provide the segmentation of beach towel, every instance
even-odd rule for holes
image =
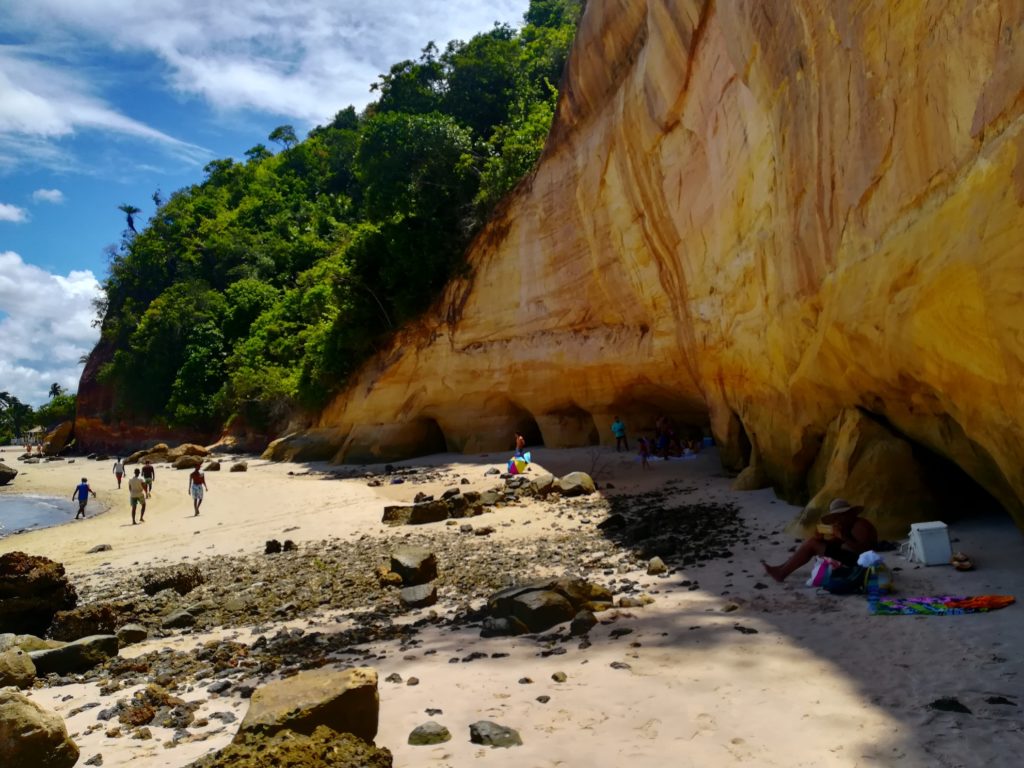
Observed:
[[[881,598],[870,603],[870,612],[875,615],[916,615],[933,616],[960,615],[987,612],[1003,608],[1014,603],[1016,598],[1006,595],[983,595],[981,596],[946,596],[891,598]]]

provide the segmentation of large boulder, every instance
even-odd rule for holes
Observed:
[[[78,747],[69,737],[62,718],[55,713],[44,709],[24,695],[12,690],[0,690],[0,754],[4,768],[72,768],[80,757]]]
[[[93,635],[106,635],[113,634],[118,624],[122,610],[122,606],[106,603],[94,603],[75,608],[69,611],[60,611],[54,615],[49,632],[50,637],[57,640],[70,641]]]
[[[204,582],[205,578],[197,566],[184,564],[161,568],[150,571],[143,575],[143,590],[151,596],[165,589],[173,589],[180,595],[184,596]]]
[[[187,469],[194,469],[201,466],[203,462],[203,458],[198,456],[190,455],[184,455],[177,458],[173,461],[173,468],[178,470]]]
[[[399,597],[401,605],[408,609],[427,607],[436,604],[437,600],[437,589],[435,584],[422,584],[421,585],[405,587],[400,590]]]
[[[29,656],[36,667],[37,674],[42,675],[53,673],[60,675],[87,671],[113,657],[118,655],[119,641],[115,635],[96,635],[76,640],[58,648],[30,652]]]
[[[437,578],[437,562],[434,553],[424,547],[410,546],[404,546],[396,549],[391,556],[391,571],[397,573],[401,578],[404,586],[413,586],[425,584]]]
[[[339,733],[350,733],[368,742],[372,742],[378,732],[379,702],[376,670],[364,667],[335,671],[319,669],[301,672],[291,677],[269,683],[257,689],[251,699],[250,706],[235,738],[236,743],[250,734],[271,735],[285,729],[308,735],[312,734],[320,726],[326,726]]]
[[[283,730],[271,736],[249,733],[241,734],[230,744],[218,752],[204,757],[190,764],[189,768],[280,768],[284,766],[301,766],[305,768],[393,768],[392,754],[385,748],[376,747],[349,733],[338,733],[325,726],[319,726],[309,735]]]
[[[48,456],[55,456],[65,449],[72,435],[74,426],[72,421],[67,421],[60,424],[45,436],[43,447],[43,452]]]
[[[487,624],[488,634],[521,633],[524,627],[527,632],[543,632],[560,623],[572,620],[580,610],[600,607],[611,603],[613,596],[607,588],[578,578],[563,577],[558,579],[542,580],[502,590],[489,597],[488,612],[493,620]]]
[[[0,651],[0,688],[7,686],[12,686],[20,688],[27,688],[31,686],[36,676],[36,667],[27,653],[19,648],[12,648],[5,651]]]
[[[587,473],[578,471],[569,473],[558,480],[555,486],[563,496],[569,497],[592,494],[596,491],[596,487],[592,478]]]
[[[185,456],[203,458],[209,455],[209,450],[203,446],[188,443],[184,443],[173,449],[167,451],[167,456],[168,460],[174,461]]]
[[[44,557],[27,555],[23,552],[15,551],[0,555],[0,626],[4,631],[19,634],[23,633],[41,636],[45,634],[56,612],[74,608],[78,602],[75,588],[69,583],[63,565]]]
[[[17,476],[18,471],[1,462],[0,463],[0,487],[9,484]]]

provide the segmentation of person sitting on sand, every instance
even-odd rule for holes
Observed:
[[[117,481],[117,486],[119,490],[121,487],[122,479],[125,473],[124,466],[119,456],[117,457],[113,466],[113,472]]]
[[[128,482],[128,486],[130,497],[132,524],[136,524],[135,516],[137,506],[141,505],[141,512],[139,522],[144,522],[144,517],[146,509],[146,485],[140,475],[140,471],[137,467],[134,471],[134,477],[130,478]]]
[[[778,582],[783,582],[791,573],[809,562],[815,555],[828,557],[846,566],[855,566],[860,553],[874,549],[877,544],[877,531],[871,522],[858,516],[863,506],[852,506],[846,499],[836,498],[831,502],[828,512],[821,517],[821,523],[832,526],[832,533],[827,537],[819,531],[801,545],[784,564],[773,566],[761,561],[766,573]]]
[[[202,503],[206,486],[205,475],[197,465],[189,477],[189,492],[193,498],[194,508],[194,516],[200,515],[200,507]]]
[[[92,490],[88,484],[87,478],[83,477],[80,484],[76,487],[72,495],[72,499],[78,498],[79,506],[75,519],[86,518],[85,511],[90,493],[94,499],[97,495]]]

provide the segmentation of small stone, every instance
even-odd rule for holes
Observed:
[[[618,670],[628,670],[632,668],[628,663],[616,661],[610,664],[610,668]]]
[[[408,678],[406,682],[406,686],[417,686],[420,682],[418,678],[413,676]]]
[[[473,533],[474,529],[472,525],[468,523],[464,523],[459,526],[460,533],[466,534]]]
[[[220,694],[231,688],[231,682],[227,680],[220,680],[211,684],[206,688],[207,692],[215,694]]]
[[[523,677],[518,680],[519,685],[520,684],[532,684],[533,682],[532,678],[527,677]]]
[[[727,613],[738,611],[740,607],[737,603],[733,602],[728,602],[722,606],[721,611]]]
[[[408,738],[408,744],[413,745],[430,745],[443,743],[451,740],[451,734],[446,727],[434,721],[428,721],[428,722],[416,727],[410,734]]]
[[[586,610],[580,610],[573,619],[570,625],[570,633],[574,636],[586,635],[597,623],[597,619],[593,612]]]
[[[95,546],[88,550],[87,549],[87,554],[91,554],[109,551],[113,550],[110,544],[101,544]],[[102,764],[102,759],[100,756],[100,764]]]
[[[386,682],[398,684],[402,683],[403,680],[400,674],[396,673],[390,673],[385,679]]]
[[[551,698],[549,695],[541,695],[535,698],[540,703],[545,704],[549,702]]]
[[[551,677],[552,680],[558,683],[566,682],[567,676],[565,672],[559,671],[552,674]]]
[[[668,569],[662,558],[656,556],[649,561],[647,571],[647,575],[661,575],[667,573]]]
[[[103,766],[103,758],[101,753],[97,753],[97,754],[91,757],[84,762],[85,765],[92,766]]]

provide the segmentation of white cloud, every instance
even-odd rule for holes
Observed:
[[[91,326],[94,315],[93,299],[100,295],[100,286],[91,271],[72,271],[65,276],[52,274],[36,266],[25,263],[18,253],[0,250],[0,389],[8,391],[23,401],[36,405],[46,401],[50,385],[55,381],[70,391],[76,391],[81,370],[80,357],[90,351],[98,339],[99,331]]]
[[[26,210],[17,206],[10,204],[0,203],[0,222],[13,222],[18,223],[27,221],[28,216]]]
[[[32,194],[32,198],[34,202],[38,203],[42,202],[54,204],[59,204],[63,203],[65,199],[62,191],[58,189],[50,189],[42,188],[35,190]]]
[[[13,23],[39,33],[75,35],[87,44],[154,55],[166,66],[166,83],[183,94],[202,96],[214,109],[253,109],[311,123],[325,121],[350,103],[360,107],[370,101],[369,85],[388,67],[399,60],[418,57],[420,49],[431,39],[441,47],[450,39],[467,39],[498,21],[518,25],[529,0],[375,0],[289,0],[222,0],[198,4],[192,0],[141,1],[126,4],[117,0],[36,0],[10,7]],[[43,126],[52,119],[44,105],[33,102],[30,94],[21,94],[22,108],[31,110]],[[96,117],[108,121],[113,117],[108,113]]]
[[[67,170],[72,162],[54,142],[82,130],[98,130],[154,143],[178,156],[196,163],[209,154],[200,147],[180,140],[119,112],[94,93],[95,88],[76,67],[73,60],[41,55],[36,49],[24,46],[0,45],[0,169],[13,167],[29,161],[60,170]]]

